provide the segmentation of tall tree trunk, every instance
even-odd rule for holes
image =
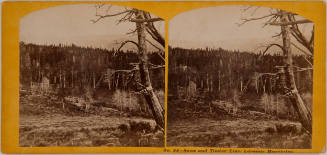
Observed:
[[[258,95],[259,91],[259,81],[257,75],[257,74],[256,72],[255,79],[255,84],[256,92]]]
[[[281,28],[281,32],[283,40],[284,56],[285,71],[286,81],[286,87],[290,89],[291,93],[289,99],[291,102],[294,108],[297,112],[299,114],[300,120],[300,121],[305,129],[306,128],[309,132],[312,132],[312,116],[310,112],[305,105],[299,93],[298,92],[295,82],[293,69],[292,58],[291,48],[290,33],[290,29],[288,25],[282,25]],[[280,19],[282,23],[288,23],[287,12],[284,11],[280,11],[281,15]]]
[[[186,88],[185,86],[186,94],[186,98],[188,99],[190,95],[189,96],[190,88],[189,90],[190,86],[189,88],[190,84],[190,81],[188,75],[186,75],[186,81],[187,79],[186,84]]]
[[[129,96],[129,105],[132,105],[132,94],[129,90],[128,92]]]
[[[218,90],[220,94],[221,86],[221,73],[219,69],[218,76]]]
[[[213,92],[213,78],[211,74],[210,79],[210,92]]]
[[[243,92],[243,77],[241,75],[240,82],[240,92]]]
[[[277,92],[276,97],[276,116],[278,120],[278,106],[279,102],[278,99],[279,95],[278,97],[279,94]]]
[[[111,90],[111,78],[112,74],[110,69],[107,69],[107,71],[106,76],[105,74],[108,84],[108,89]]]
[[[206,82],[207,88],[207,92],[210,92],[209,77],[208,72],[206,75]]]
[[[72,66],[72,89],[74,86],[74,68]]]
[[[301,87],[301,82],[300,78],[301,76],[300,75],[299,68],[296,68],[296,84],[300,89]]]
[[[59,78],[59,88],[62,88],[62,69],[60,67]]]
[[[63,77],[63,88],[66,88],[66,72],[64,70]]]
[[[266,87],[265,89],[266,84],[266,80],[264,80],[263,89],[264,94],[266,91]]]
[[[41,82],[42,81],[41,76],[41,69],[39,67],[38,74],[38,82]]]
[[[138,42],[140,65],[139,64],[140,72],[140,76],[142,84],[145,86],[146,92],[144,96],[151,110],[157,125],[164,129],[165,127],[164,109],[163,108],[160,104],[160,103],[156,95],[153,90],[150,78],[148,64],[147,50],[146,43],[145,26],[144,22],[136,22],[137,33],[138,37]],[[144,16],[143,11],[137,10],[136,15],[137,19],[144,19]]]
[[[271,101],[272,103],[272,98],[271,94],[268,94],[268,105],[267,103],[268,107],[267,106],[268,110],[268,112],[271,116],[273,109],[272,111],[272,106]]]
[[[96,88],[95,75],[94,71],[92,74],[93,76],[93,88]]]
[[[203,79],[201,77],[201,89],[203,89],[204,88]]]

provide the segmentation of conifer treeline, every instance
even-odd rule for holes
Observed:
[[[113,49],[111,50],[88,47],[79,47],[73,44],[71,45],[46,45],[26,44],[22,41],[20,44],[20,82],[24,85],[28,85],[32,82],[41,82],[43,77],[49,78],[51,84],[59,85],[59,82],[62,86],[58,87],[79,87],[92,86],[94,82],[98,82],[103,74],[109,68],[113,70],[128,70],[134,67],[129,63],[138,63],[137,53],[134,51],[117,51]],[[164,69],[158,69],[151,72],[152,82],[155,88],[164,89]],[[148,56],[151,63],[157,65],[162,65],[163,63],[160,57],[154,53],[150,53]]]
[[[217,49],[194,49],[172,48],[170,46],[169,51],[169,83],[168,81],[169,94],[177,93],[177,86],[186,87],[189,85],[189,80],[195,83],[198,90],[205,90],[215,97],[227,98],[231,90],[244,88],[247,83],[252,84],[254,75],[260,73],[276,73],[277,69],[276,66],[283,66],[283,57],[279,54],[270,54],[263,56],[260,54],[251,53],[247,52],[233,51],[226,50],[221,48]],[[296,83],[300,92],[312,92],[312,70],[309,70],[295,73]],[[304,68],[308,68],[308,62],[300,55],[296,55],[293,60],[294,66]],[[269,93],[276,93],[268,89],[272,87],[273,83],[269,83],[267,79],[265,83],[263,80],[257,82],[262,86],[258,88],[261,94],[264,90]],[[266,88],[262,88],[264,84]]]

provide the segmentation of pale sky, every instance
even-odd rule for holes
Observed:
[[[197,9],[182,13],[178,15],[169,21],[169,45],[174,47],[195,48],[202,48],[209,47],[216,48],[220,47],[233,50],[235,49],[245,50],[249,51],[270,42],[279,42],[281,39],[271,37],[280,32],[280,26],[267,26],[263,28],[263,23],[269,19],[249,22],[241,26],[237,24],[242,22],[241,18],[258,17],[269,14],[270,14],[270,8],[261,7],[257,9],[251,9],[245,12],[243,11],[247,6],[227,5],[225,6],[220,6],[203,8]],[[313,25],[305,24],[300,28],[310,33]]]
[[[120,42],[126,39],[136,40],[137,36],[125,35],[135,28],[135,23],[129,22],[124,22],[117,25],[117,20],[123,16],[105,18],[96,23],[92,23],[90,20],[98,18],[94,15],[96,14],[95,4],[73,4],[71,5],[63,5],[45,9],[30,13],[20,20],[20,40],[28,43],[47,44],[57,44],[61,43],[68,44],[75,43],[73,44],[84,46],[93,46],[112,49],[112,46],[119,47],[119,44],[114,44],[114,42]],[[124,7],[116,6],[111,6],[109,13],[116,13],[125,9]],[[155,23],[160,32],[164,37],[164,21]],[[98,9],[99,13],[103,13],[107,7],[103,9]]]

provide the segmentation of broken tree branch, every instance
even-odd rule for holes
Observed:
[[[160,53],[156,52],[155,53],[165,62],[165,59]]]
[[[298,69],[293,72],[300,72],[309,70],[313,70],[312,66],[310,69],[310,67],[308,68],[303,68],[296,66],[292,66],[295,68],[296,68]]]
[[[244,24],[248,22],[262,19],[273,16],[274,16],[278,15],[276,14],[272,13],[274,14],[269,14],[264,16],[258,17],[248,18],[244,18],[240,19],[244,22],[238,24],[238,26],[244,25]]]
[[[305,19],[296,21],[282,22],[284,23],[278,22],[274,22],[268,23],[269,25],[282,26],[293,25],[297,24],[312,23],[312,21]]]
[[[291,41],[291,45],[292,45],[296,48],[303,53],[308,56],[312,56],[312,53],[306,51],[302,49],[292,42]]]
[[[155,27],[153,22],[148,22],[144,25],[146,26],[146,30],[154,40],[155,40],[163,47],[165,47],[165,40],[162,35],[158,32],[157,28]],[[150,14],[151,13],[145,12],[143,12],[144,18],[146,19],[150,19],[152,18]]]
[[[273,44],[269,44],[263,52],[262,55],[263,57],[267,51],[272,47],[275,46],[279,47],[283,52],[284,50],[284,49],[281,45],[274,43]]]
[[[273,36],[272,37],[272,38],[279,37],[281,36],[281,32],[277,34]]]
[[[311,37],[309,43],[311,45],[313,45],[314,37],[314,25],[313,27]]]
[[[308,64],[312,67],[313,67],[313,64],[307,59],[305,55],[302,56]]]
[[[122,42],[120,46],[117,51],[118,53],[120,51],[122,47],[126,45],[127,43],[131,43],[135,45],[135,47],[136,45],[139,50],[139,46],[138,43],[134,42],[136,41],[127,40],[127,41]],[[115,51],[113,55],[117,54],[116,53]]]
[[[252,5],[248,6],[245,8],[240,10],[243,12],[245,12],[255,6],[250,6]]]
[[[161,18],[153,18],[149,19],[130,19],[131,22],[140,22],[138,23],[147,22],[152,22],[163,21],[163,19]]]
[[[91,22],[96,23],[102,19],[107,17],[111,17],[121,15],[127,13],[128,13],[132,10],[125,10],[127,11],[123,11],[118,13],[113,14],[101,15],[96,14],[96,15],[98,18],[94,20],[91,20]]]
[[[147,39],[146,38],[146,42],[147,42],[154,47],[160,51],[163,52],[164,50],[160,48]]]

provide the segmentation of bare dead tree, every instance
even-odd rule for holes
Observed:
[[[127,40],[121,43],[120,47],[119,47],[118,51],[124,46],[128,43],[131,43],[137,46],[138,52],[139,63],[135,70],[139,71],[141,81],[136,83],[143,89],[138,92],[142,93],[146,100],[146,101],[150,108],[157,124],[161,129],[164,129],[165,125],[164,109],[159,102],[158,98],[154,92],[151,82],[149,70],[152,69],[161,68],[164,66],[157,66],[150,63],[149,62],[147,55],[148,52],[146,42],[153,46],[161,51],[164,51],[160,48],[164,48],[165,44],[165,41],[163,37],[159,32],[155,26],[153,22],[163,21],[163,19],[151,16],[150,13],[140,10],[132,8],[131,9],[127,8],[123,11],[112,14],[109,13],[111,6],[108,7],[106,14],[102,15],[96,14],[97,19],[91,21],[95,23],[105,18],[109,17],[118,16],[122,16],[118,21],[118,23],[123,22],[135,22],[135,30],[129,33],[137,33],[137,41]],[[153,40],[157,42],[161,47],[157,46],[145,37],[148,33]],[[133,71],[127,71],[130,73],[134,73],[134,69]],[[164,61],[164,59],[161,55],[162,60]],[[104,5],[97,7],[104,7]]]
[[[288,19],[288,23],[294,23],[289,25],[291,26],[290,28],[292,36],[302,45],[309,51],[310,51],[311,55],[313,55],[314,39],[314,27],[312,30],[310,39],[307,39],[299,29],[298,24],[305,23],[311,22],[311,21],[304,19],[300,21],[301,20],[296,20],[295,15],[289,14],[287,15]]]
[[[301,123],[307,130],[311,132],[312,130],[312,115],[305,105],[300,95],[296,86],[295,81],[293,67],[293,61],[292,57],[291,44],[290,35],[291,31],[289,25],[285,24],[290,22],[287,18],[289,14],[287,12],[280,10],[281,14],[280,19],[282,36],[283,40],[284,52],[285,59],[284,57],[285,70],[285,74],[287,83],[286,82],[286,87],[290,89],[289,94],[289,98],[293,106],[299,114]],[[292,21],[295,22],[297,21]]]
[[[273,46],[277,46],[281,48],[284,56],[283,60],[284,66],[282,66],[282,78],[285,79],[285,83],[283,85],[284,89],[284,93],[289,99],[292,105],[296,110],[299,115],[302,126],[311,133],[312,131],[312,115],[305,105],[303,100],[300,95],[296,86],[295,81],[293,67],[292,50],[291,46],[294,46],[302,52],[307,55],[313,56],[313,29],[312,34],[309,40],[305,38],[303,33],[299,30],[298,25],[299,24],[307,23],[311,23],[311,21],[306,19],[296,20],[295,18],[295,14],[281,10],[276,9],[273,13],[259,17],[253,18],[242,19],[243,22],[240,25],[244,24],[251,21],[257,20],[268,19],[264,24],[264,26],[268,25],[277,26],[281,26],[281,33],[279,34],[282,38],[282,45],[274,43],[268,45],[264,53],[266,53],[269,48]],[[309,52],[307,52],[299,47],[295,44],[291,42],[291,34],[297,41],[297,42],[304,46]],[[311,66],[312,68],[312,64],[310,62]]]

